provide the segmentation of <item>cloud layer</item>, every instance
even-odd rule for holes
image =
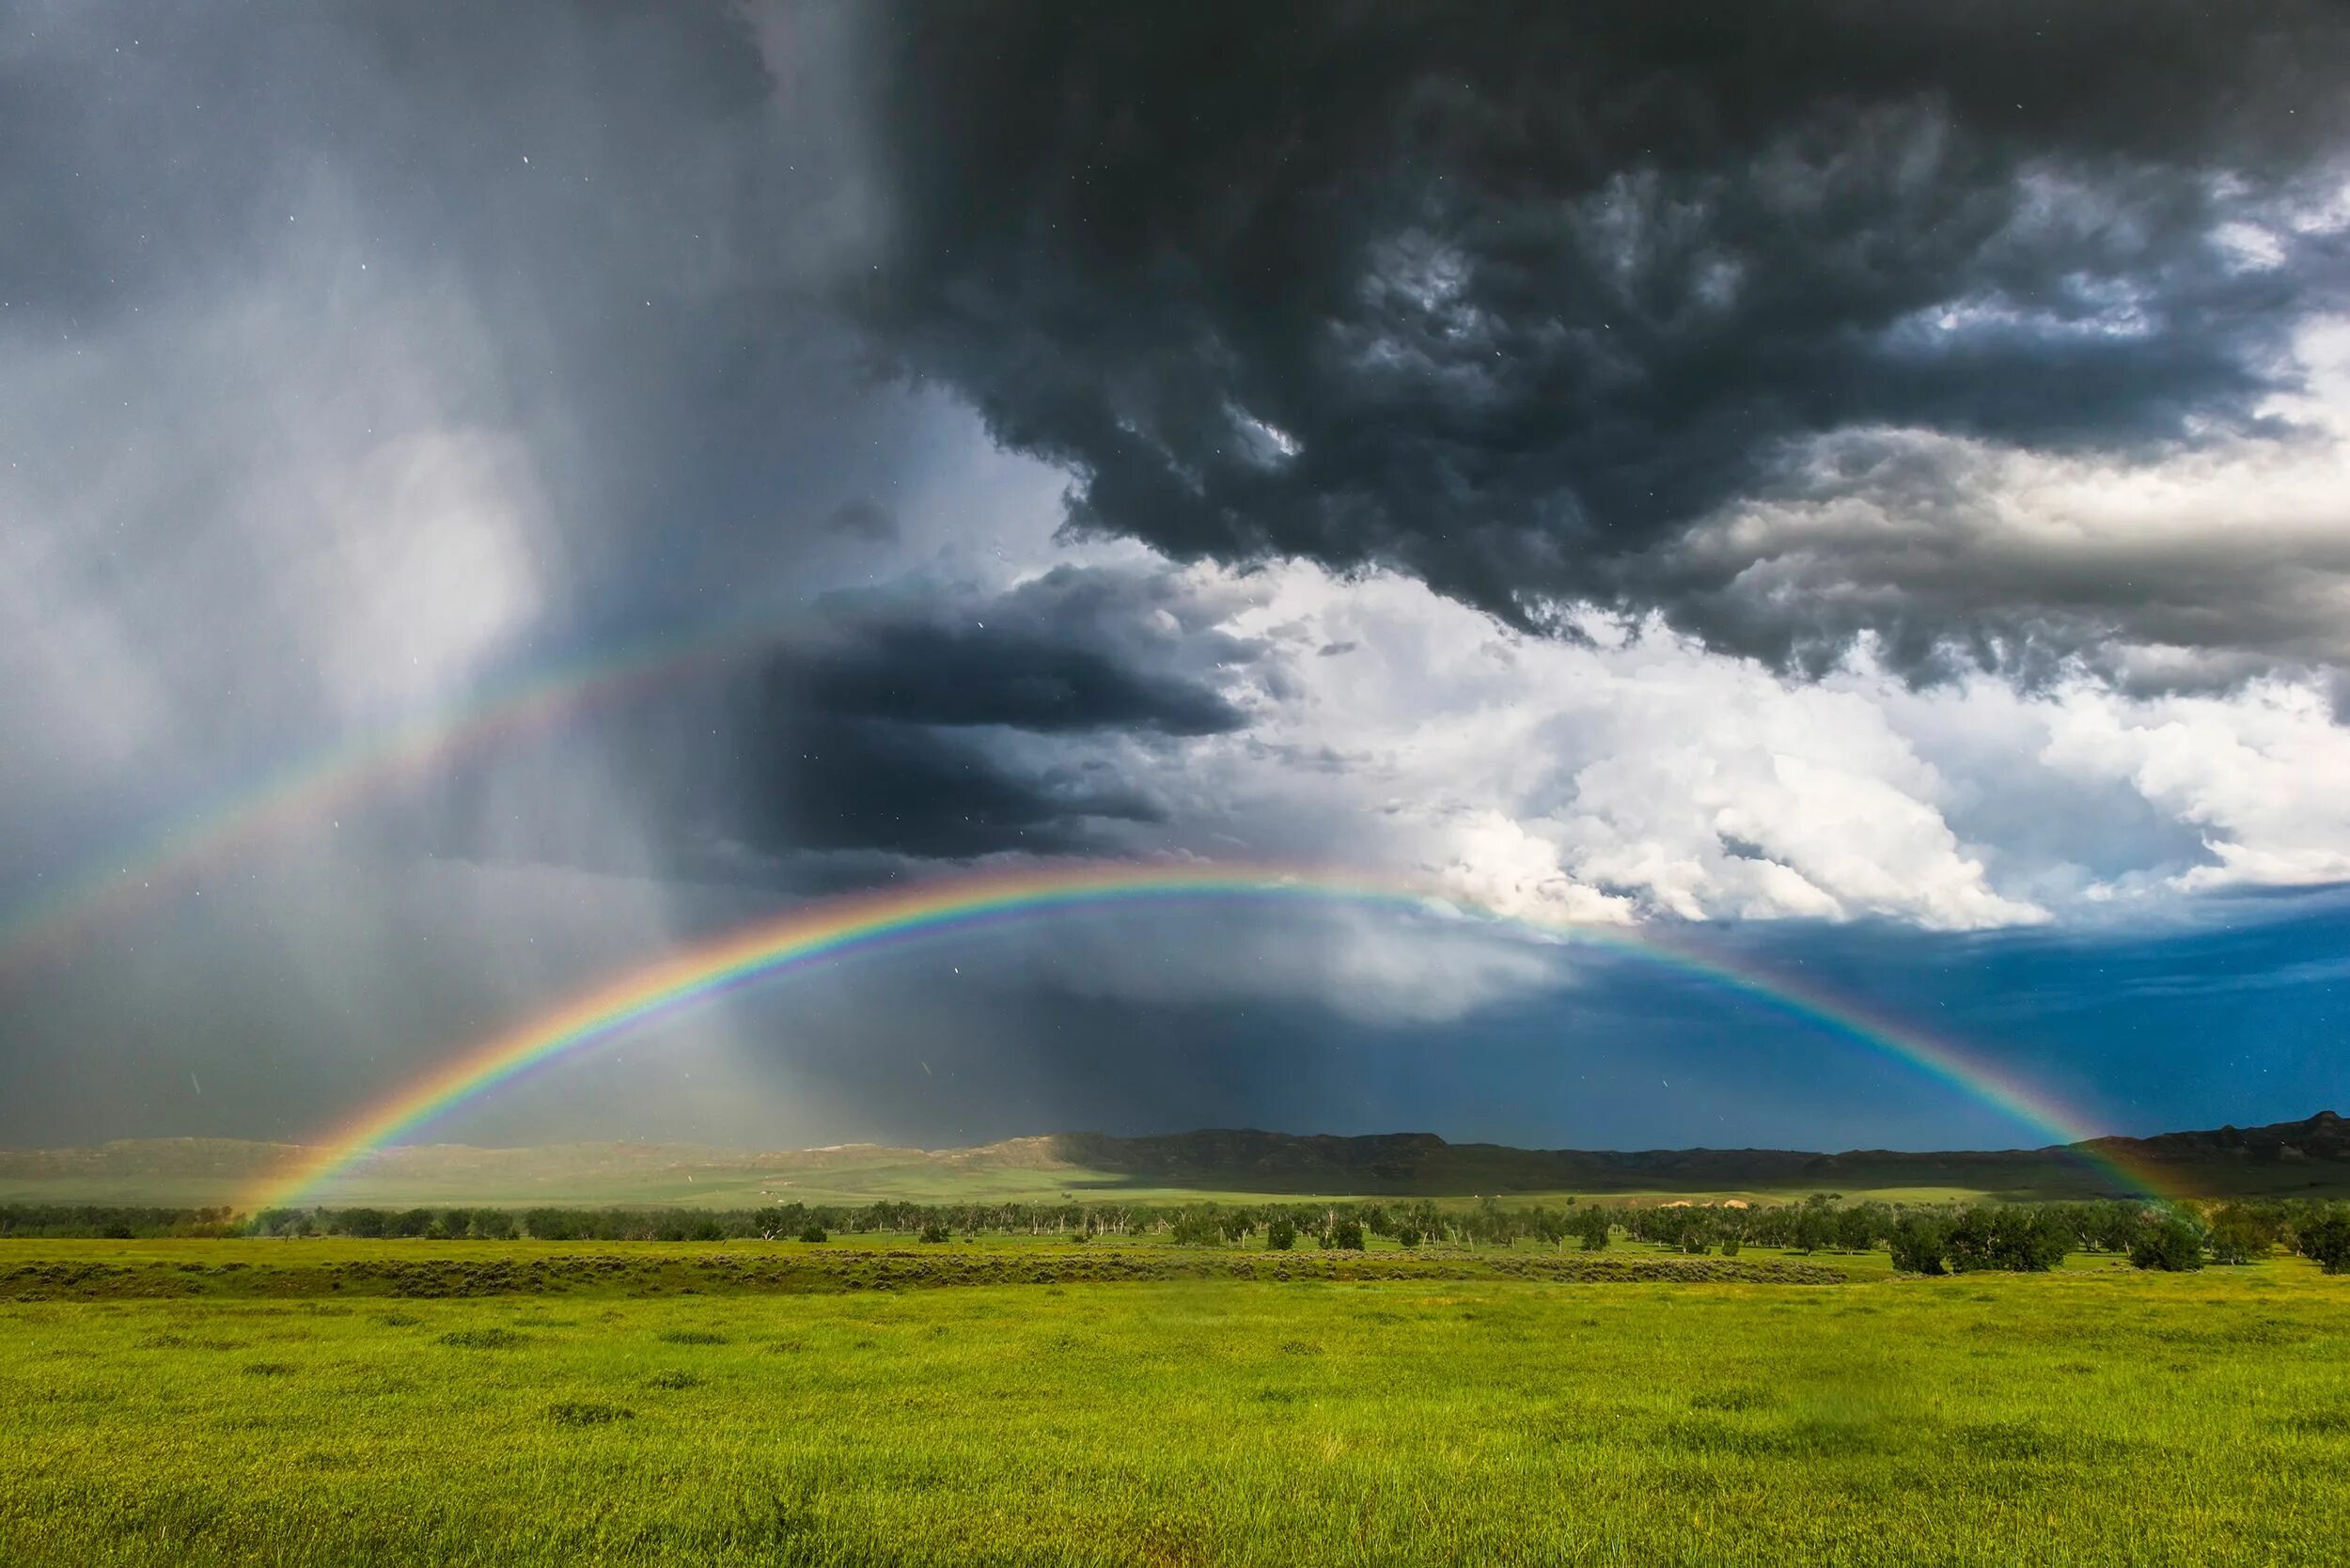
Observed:
[[[1784,538],[1786,512],[1846,500],[1903,509],[1929,492],[1963,511],[1982,465],[2139,463],[2296,436],[2280,399],[2307,384],[2295,332],[2344,301],[2350,23],[2327,7],[2280,0],[2238,8],[1984,5],[1928,11],[1793,0],[1702,20],[1637,3],[1526,8],[1476,24],[1415,7],[1192,8],[1149,20],[1050,7],[915,6],[877,34],[885,112],[873,164],[892,214],[888,243],[848,297],[906,363],[968,395],[1002,441],[1073,469],[1072,526],[1135,536],[1181,559],[1296,557],[1402,571],[1512,622],[1543,626],[1580,603],[1653,613],[1733,651],[1818,666],[1871,627],[1905,669],[1962,659],[1998,668],[2092,651],[2112,631],[2260,662],[2295,655],[2293,641],[2237,635],[2235,583],[2199,581],[2196,559],[2140,551],[2128,590],[1955,567],[1873,551],[1854,575]],[[1781,531],[1721,522],[1749,506],[1773,508]],[[2328,568],[2330,542],[2268,539]]]

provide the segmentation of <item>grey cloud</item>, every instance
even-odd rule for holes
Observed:
[[[2084,666],[2132,694],[2227,690],[2264,673],[2349,666],[2350,499],[2315,494],[2346,472],[2319,450],[2306,474],[2267,470],[2254,458],[2201,483],[2184,473],[2133,513],[2125,481],[2100,469],[2075,471],[1918,432],[1872,431],[1828,440],[1767,493],[1645,557],[1638,570],[1672,602],[1681,623],[1730,647],[1762,648],[1816,671],[1867,633],[1892,666],[1929,679],[1977,665],[2043,685]]]
[[[976,622],[972,629],[915,624],[880,628],[860,647],[844,651],[791,680],[811,706],[831,715],[936,726],[1002,726],[1042,733],[1133,727],[1173,734],[1205,734],[1239,728],[1243,717],[1219,695],[1120,666],[1094,651],[993,631]]]
[[[542,860],[611,871],[663,871],[802,890],[1007,852],[1052,855],[1118,853],[1132,829],[1162,822],[1167,808],[1133,778],[1139,751],[1164,757],[1192,739],[1242,729],[1249,715],[1221,686],[1240,687],[1265,651],[1214,626],[1215,602],[1166,570],[1062,569],[1004,591],[835,595],[805,617],[806,624],[682,677],[653,683],[476,752],[398,805],[406,829],[434,854]],[[606,813],[570,819],[556,804],[586,801],[608,773],[608,794],[657,842],[650,866],[615,851]]]
[[[895,541],[900,531],[899,520],[890,510],[869,497],[860,496],[843,503],[829,513],[825,520],[826,526],[836,532],[872,541]]]
[[[1238,729],[1246,715],[1205,679],[1217,665],[1246,661],[1253,651],[1219,631],[1183,625],[1174,609],[1198,613],[1166,572],[1063,569],[1001,594],[834,612],[841,619],[818,637],[765,654],[750,707],[736,710],[748,731],[739,746],[747,824],[760,840],[788,854],[868,849],[930,858],[961,858],[1014,849],[1049,854],[1108,849],[1104,825],[1159,821],[1163,809],[1129,784],[1099,741],[1171,740]]]
[[[1000,595],[933,602],[855,620],[809,647],[779,652],[771,663],[770,681],[795,703],[836,718],[944,727],[996,726],[1041,734],[1121,729],[1183,736],[1232,731],[1246,716],[1204,680],[1212,664],[1247,663],[1256,652],[1223,632],[1182,628],[1168,605],[1199,611],[1166,572],[1061,569]]]
[[[1005,442],[1073,468],[1072,528],[1135,536],[1181,558],[1303,555],[1341,569],[1391,565],[1519,624],[1545,624],[1564,602],[1661,608],[1727,644],[1785,661],[1851,635],[1854,605],[1829,606],[1815,625],[1752,620],[1693,602],[1647,558],[1731,501],[1777,484],[1791,445],[1848,427],[1911,427],[2043,451],[2157,456],[2217,438],[2285,436],[2262,400],[2295,384],[2286,341],[2304,316],[2345,298],[2339,239],[2272,223],[2273,265],[2245,266],[2214,234],[2311,195],[2344,143],[2350,20],[2319,4],[1899,8],[1794,0],[1706,15],[1625,1],[1461,14],[1419,6],[1197,6],[1171,12],[988,4],[908,6],[885,37],[887,103],[874,165],[889,194],[890,245],[846,298],[911,370],[960,388]],[[1980,646],[2000,629],[1965,603],[1922,597],[1897,638]]]

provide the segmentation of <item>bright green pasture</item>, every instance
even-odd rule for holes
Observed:
[[[964,1288],[844,1294],[504,1296],[465,1300],[0,1302],[0,1560],[11,1564],[451,1564],[1021,1562],[2341,1562],[2350,1551],[2350,1282],[2283,1262],[2179,1278],[2097,1267],[2050,1276],[1866,1280],[1841,1286],[1204,1283]]]
[[[0,1237],[0,1271],[32,1261],[216,1265],[235,1262],[255,1269],[317,1263],[433,1260],[474,1261],[595,1256],[650,1261],[712,1256],[745,1259],[797,1256],[809,1252],[934,1250],[947,1256],[970,1251],[1073,1250],[1065,1235],[982,1232],[939,1244],[920,1244],[912,1231],[839,1232],[823,1244],[747,1240],[710,1243],[614,1241],[552,1242],[343,1237],[83,1239]],[[1369,1252],[1456,1258],[1583,1256],[1576,1242],[1559,1245],[1523,1238],[1512,1246],[1402,1247],[1392,1236],[1366,1236]],[[1884,1250],[1802,1252],[1755,1245],[1736,1255],[1743,1262],[1779,1261],[1825,1265],[1861,1278],[1888,1276],[1890,1258]],[[1233,1248],[1182,1247],[1162,1231],[1144,1231],[1097,1241],[1098,1248],[1210,1255],[1228,1250],[1266,1251],[1261,1231]],[[1600,1259],[1681,1257],[1675,1247],[1617,1239]],[[2122,1265],[2110,1255],[2076,1254],[2066,1262],[2069,1268],[2107,1269]],[[1319,1256],[1310,1237],[1294,1255],[1308,1259]]]

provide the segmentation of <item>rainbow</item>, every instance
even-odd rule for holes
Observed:
[[[1016,919],[1098,907],[1208,901],[1312,901],[1449,915],[1535,936],[1622,953],[1748,997],[1921,1071],[2066,1145],[2080,1145],[2094,1136],[2081,1118],[2002,1067],[1800,982],[1635,928],[1557,922],[1505,914],[1432,888],[1346,873],[1305,869],[1177,863],[1059,865],[1008,870],[823,901],[718,937],[603,985],[471,1048],[338,1126],[308,1160],[256,1196],[255,1209],[294,1204],[372,1153],[553,1060],[714,997],[830,960]],[[2076,1154],[2133,1193],[2156,1193],[2149,1177],[2093,1149]]]
[[[46,896],[28,900],[0,921],[0,981],[58,957],[102,923],[168,896],[278,834],[333,819],[337,812],[452,760],[598,702],[624,699],[718,664],[774,635],[772,617],[722,622],[690,635],[643,639],[596,658],[499,682],[467,701],[436,708],[364,733],[340,746],[307,753],[196,810],[114,848]]]

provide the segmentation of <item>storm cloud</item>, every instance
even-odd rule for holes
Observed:
[[[1042,855],[1112,852],[1119,841],[1100,831],[1105,823],[1159,822],[1165,811],[1131,781],[1132,764],[1090,743],[1105,736],[1125,748],[1240,730],[1247,717],[1200,675],[1177,674],[1175,666],[1245,661],[1247,650],[1228,633],[1185,634],[1135,619],[1168,595],[1162,576],[1063,570],[989,599],[953,603],[951,622],[900,606],[870,619],[847,617],[816,639],[762,655],[750,704],[734,710],[748,737],[738,745],[741,793],[769,845],[814,852],[869,850],[932,858],[963,858],[1014,850]]]
[[[496,859],[500,853],[571,863],[597,859],[592,830],[516,836],[494,830],[519,798],[543,801],[599,764],[615,769],[671,870],[799,891],[993,854],[1113,855],[1134,845],[1125,828],[1167,820],[1161,781],[1181,770],[1189,743],[1238,734],[1250,724],[1265,647],[1223,626],[1235,603],[1231,594],[1163,570],[1061,567],[1006,588],[830,594],[806,606],[791,626],[581,714],[577,721],[527,731],[474,758],[429,805],[437,843],[453,852]]]
[[[1706,12],[1612,0],[1479,10],[1412,5],[1200,6],[1148,12],[992,4],[908,6],[877,38],[885,105],[872,163],[890,214],[888,244],[850,292],[859,315],[909,367],[970,397],[1001,440],[1072,469],[1071,528],[1134,536],[1180,559],[1294,557],[1406,571],[1514,624],[1545,627],[1577,603],[1664,614],[1723,647],[1816,668],[1869,632],[1914,669],[1950,656],[2020,668],[2119,636],[2294,660],[2308,639],[2264,639],[2225,582],[2199,588],[2197,561],[2143,553],[2129,589],[2090,596],[2004,581],[1997,610],[1874,560],[1848,586],[1828,558],[1814,574],[1743,575],[1769,557],[1686,544],[1746,503],[1811,494],[1823,481],[1817,441],[1850,431],[1912,431],[2037,456],[2147,460],[2230,442],[2290,442],[2298,427],[2273,403],[2304,384],[2295,332],[2343,300],[2350,19],[2320,4],[1885,7],[1798,0]]]

